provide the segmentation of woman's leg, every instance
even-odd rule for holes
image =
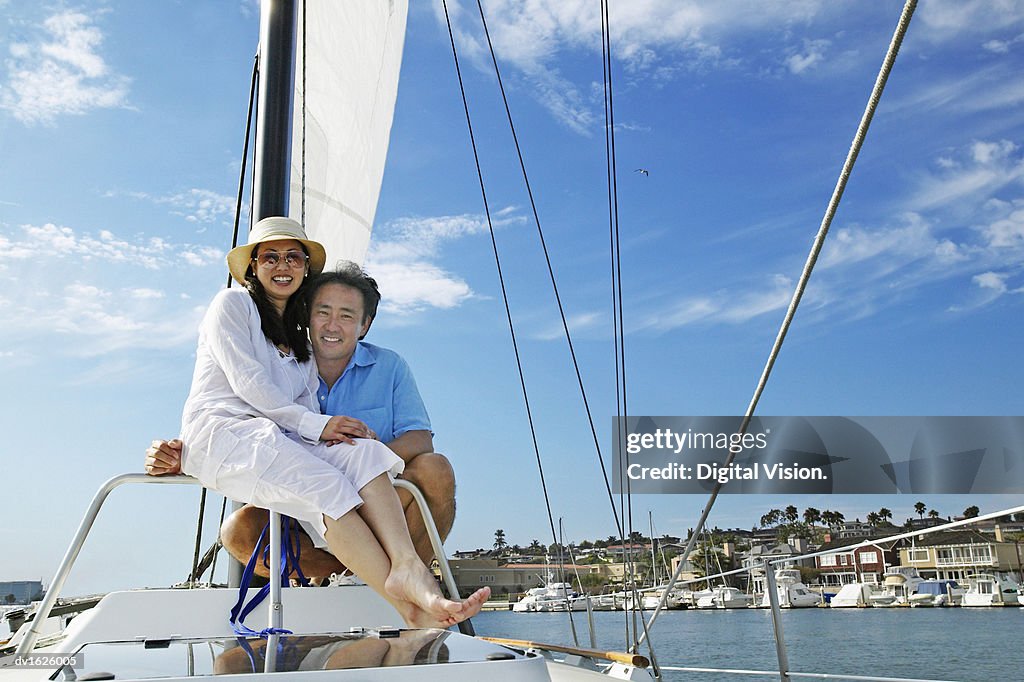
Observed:
[[[364,505],[335,520],[325,516],[327,542],[335,556],[393,604],[410,625],[447,627],[475,615],[489,596],[489,588],[483,588],[461,602],[444,598],[433,577],[419,558],[411,541],[398,497],[388,476],[383,473],[359,490]]]

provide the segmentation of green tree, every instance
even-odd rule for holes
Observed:
[[[760,522],[761,527],[777,526],[783,519],[783,512],[778,509],[772,509],[761,517]]]
[[[867,515],[866,520],[869,526],[873,527],[877,527],[879,525],[880,519],[879,515],[875,512],[869,512]]]
[[[588,592],[594,591],[594,588],[601,588],[605,586],[608,581],[606,577],[597,573],[588,573],[580,576],[579,583],[581,588],[586,588]]]
[[[507,543],[505,539],[505,533],[503,529],[497,529],[494,534],[495,538],[493,545],[494,549],[500,554],[508,547]]]
[[[844,515],[840,512],[830,510],[826,510],[821,513],[821,520],[831,529],[839,528],[845,521]]]
[[[812,525],[821,521],[822,519],[822,513],[814,507],[809,507],[804,510],[803,517],[806,524]]]
[[[919,517],[923,520],[925,514],[927,509],[927,505],[919,500],[914,506],[915,512],[919,514]]]
[[[893,516],[892,511],[887,508],[883,507],[878,510],[878,517],[881,524],[892,519]]]
[[[784,515],[786,520],[790,523],[795,523],[799,518],[799,511],[797,507],[793,505],[789,505],[785,508]]]
[[[928,513],[929,518],[933,519],[937,519],[940,517],[940,513],[936,510],[935,509],[931,509]]]
[[[968,507],[964,510],[963,515],[966,518],[975,518],[979,516],[980,510],[978,506],[974,505]]]

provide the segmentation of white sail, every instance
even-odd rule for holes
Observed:
[[[311,0],[300,4],[297,37],[296,82],[292,153],[290,216],[304,222],[308,235],[324,244],[327,251],[327,267],[331,269],[340,258],[362,263],[368,246],[384,170],[396,97],[406,26],[407,0]],[[305,115],[305,151],[303,155],[303,107]],[[303,220],[303,164],[306,190]],[[359,27],[339,34],[338,27]],[[303,50],[307,57],[303,74]]]

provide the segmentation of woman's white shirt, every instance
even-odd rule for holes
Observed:
[[[292,355],[283,356],[262,332],[259,314],[251,297],[246,290],[234,288],[221,291],[212,301],[200,326],[195,370],[191,390],[183,411],[181,438],[186,443],[198,444],[208,440],[208,429],[223,419],[246,419],[254,417],[267,417],[288,433],[296,434],[309,443],[317,443],[331,416],[320,414],[316,393],[319,387],[319,379],[315,362],[312,358],[306,363],[298,363]],[[208,461],[201,464],[194,462],[187,469],[207,468],[216,463]],[[199,454],[194,448],[186,448],[194,452],[183,453],[183,459]],[[218,452],[204,452],[207,457],[218,458]]]

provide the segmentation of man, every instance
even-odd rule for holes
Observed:
[[[451,531],[455,512],[453,469],[445,456],[434,452],[428,417],[408,365],[397,353],[362,341],[375,318],[380,296],[376,282],[356,265],[350,263],[317,276],[310,287],[310,337],[320,376],[319,400],[322,412],[343,417],[349,444],[353,438],[374,438],[382,441],[406,462],[402,477],[421,489],[442,539]],[[230,516],[221,528],[221,540],[230,554],[246,564],[269,517],[268,511],[247,505]],[[180,473],[181,441],[154,441],[146,453],[145,468],[150,476]],[[306,576],[328,576],[345,568],[326,550],[315,548],[305,532],[301,534],[301,569]],[[407,491],[398,490],[414,545],[426,564],[434,556],[420,511]],[[268,570],[258,561],[256,571],[265,578]]]

